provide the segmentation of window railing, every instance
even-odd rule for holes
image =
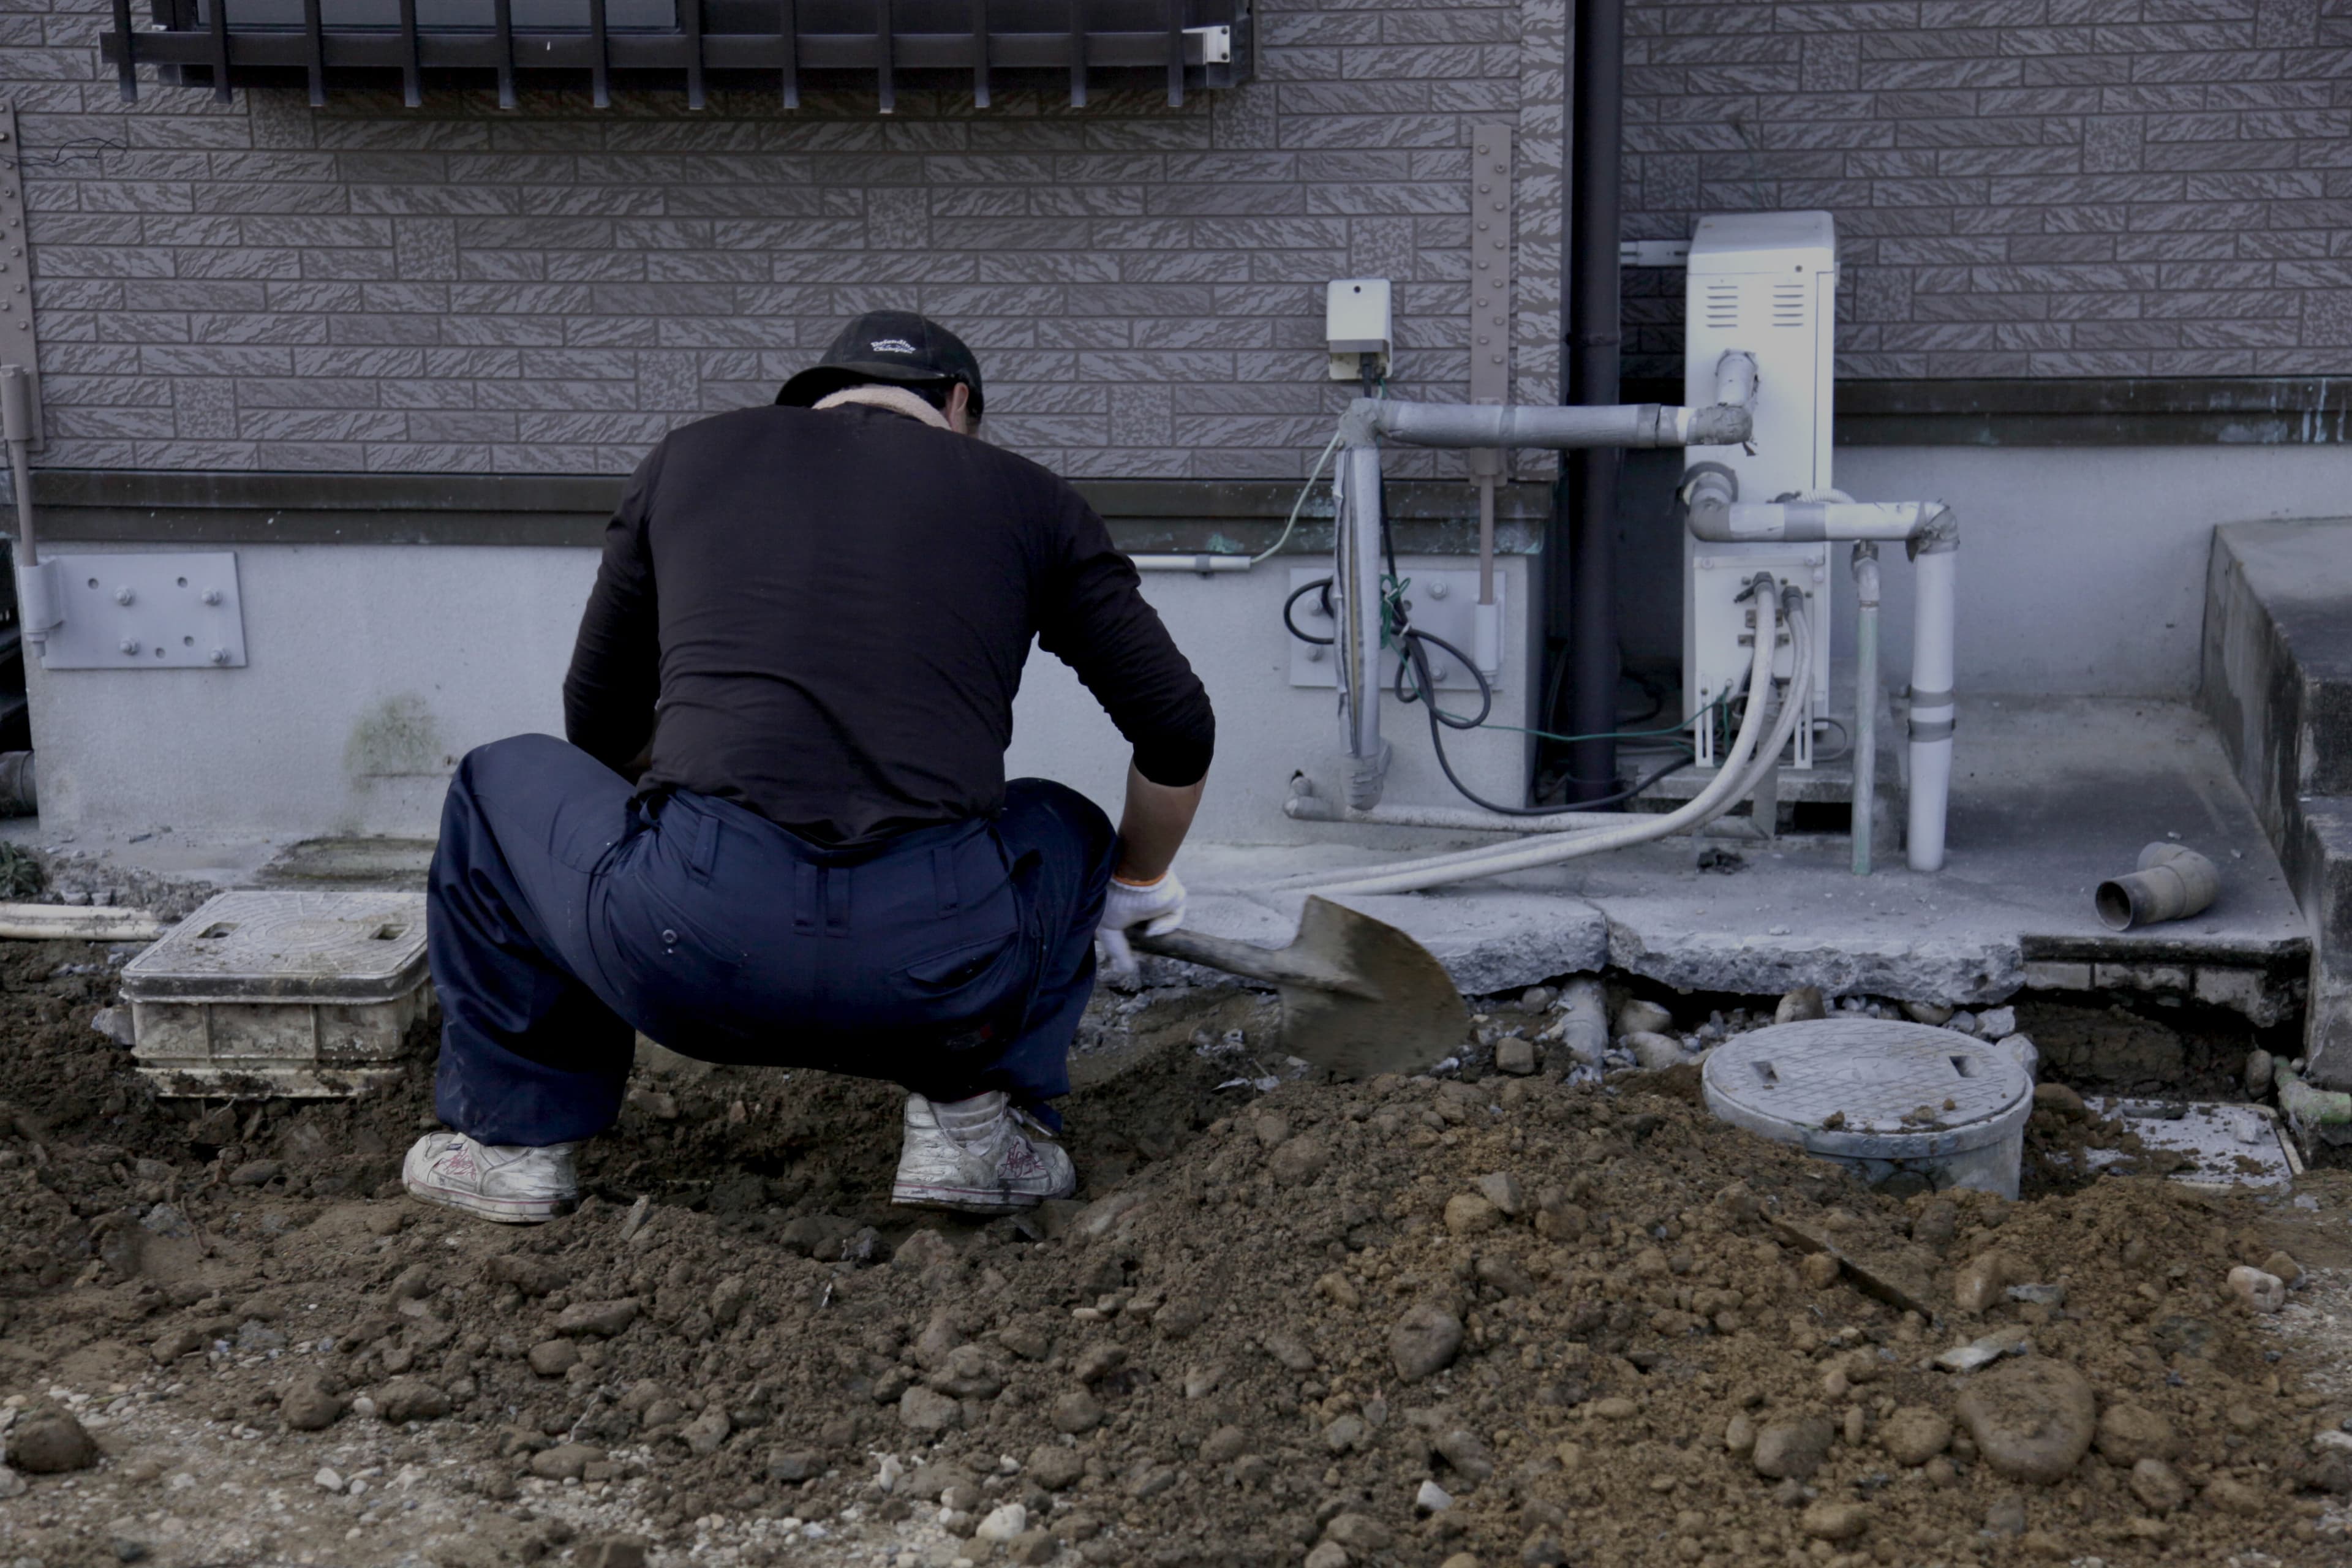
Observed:
[[[137,99],[137,65],[158,66],[167,82],[206,87],[226,102],[234,83],[262,86],[306,80],[312,106],[322,105],[331,86],[398,77],[407,106],[420,106],[428,73],[495,78],[500,108],[518,107],[517,79],[530,70],[586,79],[594,105],[609,108],[615,83],[684,90],[688,108],[702,109],[711,82],[768,82],[787,108],[799,108],[803,87],[871,80],[880,113],[893,112],[899,87],[968,86],[978,108],[989,107],[992,88],[1066,82],[1071,104],[1084,107],[1090,89],[1164,84],[1168,103],[1180,106],[1190,90],[1229,87],[1249,78],[1250,0],[153,0],[154,21],[134,29],[131,0],[113,0],[114,26],[100,37],[126,102]]]

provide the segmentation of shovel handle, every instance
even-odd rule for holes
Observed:
[[[1269,949],[1229,939],[1181,930],[1152,937],[1137,929],[1129,931],[1129,942],[1133,949],[1161,956],[1198,963],[1276,985],[1297,985],[1379,1001],[1382,994],[1369,982],[1300,963],[1286,950]]]

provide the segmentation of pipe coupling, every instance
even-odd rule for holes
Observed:
[[[1922,502],[1923,515],[1906,542],[1907,556],[1914,561],[1923,554],[1953,552],[1959,547],[1958,513],[1948,504],[1939,501]]]
[[[1679,444],[1689,446],[1733,446],[1748,442],[1753,433],[1753,416],[1748,407],[1719,405],[1689,410],[1688,426]]]

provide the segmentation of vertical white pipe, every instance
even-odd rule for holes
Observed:
[[[1381,457],[1379,447],[1368,445],[1344,447],[1340,462],[1341,512],[1337,531],[1337,584],[1339,590],[1339,669],[1343,685],[1343,712],[1350,764],[1347,792],[1349,806],[1362,810],[1379,803],[1386,752],[1381,735],[1381,653],[1383,627],[1381,584],[1383,571]]]
[[[1916,559],[1916,605],[1909,729],[1910,778],[1907,858],[1913,870],[1936,871],[1943,867],[1955,716],[1954,681],[1957,542],[1930,538]]]
[[[1878,688],[1878,626],[1880,602],[1879,562],[1875,544],[1867,542],[1855,544],[1853,554],[1853,572],[1857,586],[1856,658],[1856,697],[1851,752],[1852,786],[1851,834],[1853,873],[1862,877],[1872,873],[1875,806],[1876,698]]]

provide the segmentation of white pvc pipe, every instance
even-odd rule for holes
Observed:
[[[1139,571],[1185,572],[1196,573],[1203,575],[1248,572],[1253,564],[1253,559],[1247,555],[1202,553],[1195,554],[1158,553],[1129,556],[1129,560]]]
[[[1874,544],[1857,544],[1851,565],[1857,587],[1856,655],[1856,702],[1851,748],[1852,782],[1850,831],[1853,874],[1867,877],[1872,871],[1875,807],[1876,702],[1878,685],[1878,637],[1881,584],[1879,564]]]
[[[1404,827],[1520,833],[1570,831],[1622,826],[1626,819],[1622,813],[1565,811],[1536,816],[1514,816],[1475,809],[1439,805],[1384,805],[1361,810],[1347,808],[1315,796],[1292,795],[1286,805],[1286,815],[1297,820],[1343,822]]]
[[[1779,634],[1778,585],[1757,592],[1756,652],[1752,661],[1747,707],[1739,731],[1716,778],[1701,793],[1675,812],[1530,844],[1498,846],[1394,864],[1361,876],[1340,872],[1286,879],[1276,886],[1366,895],[1407,892],[1475,878],[1532,868],[1664,837],[1710,819],[1730,806],[1755,781],[1748,763],[1756,754]],[[1811,641],[1801,615],[1791,626],[1799,664],[1782,717],[1790,722],[1802,707],[1801,693],[1811,668]],[[1772,726],[1785,744],[1784,725]]]
[[[160,937],[166,928],[163,921],[148,911],[118,908],[0,902],[0,939],[42,941],[151,942]]]
[[[1932,872],[1943,868],[1955,715],[1956,548],[1948,541],[1933,541],[1916,556],[1914,644],[1909,718],[1909,790],[1907,856],[1911,869]]]

